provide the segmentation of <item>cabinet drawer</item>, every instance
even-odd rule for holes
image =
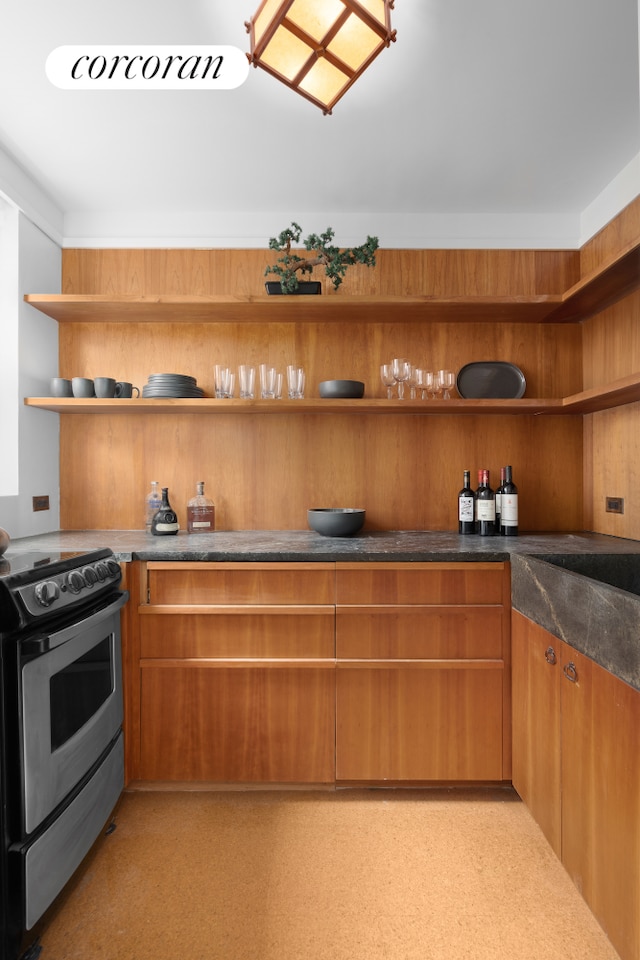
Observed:
[[[335,565],[319,563],[203,563],[179,562],[173,563],[151,562],[146,565],[149,604],[240,604],[333,604],[335,600]]]
[[[338,781],[462,781],[501,780],[503,776],[502,688],[503,672],[501,664],[465,665],[461,663],[448,665],[418,662],[409,665],[395,664],[337,663],[336,761]]]
[[[302,612],[279,613],[277,606],[273,613],[254,614],[239,608],[238,613],[225,613],[189,614],[182,612],[168,614],[150,613],[140,617],[141,658],[261,658],[293,657],[334,658],[335,652],[334,608],[303,608]]]
[[[503,655],[502,623],[503,611],[501,606],[413,606],[341,606],[337,608],[336,631],[336,654],[338,658],[389,659],[501,659]]]
[[[333,666],[301,666],[289,663],[283,666],[231,665],[220,663],[165,663],[149,660],[141,669],[141,778],[152,780],[285,783],[290,782],[328,783],[334,781],[335,725],[335,672]]]
[[[491,563],[425,563],[337,563],[336,582],[337,604],[502,604],[505,594],[505,564],[501,562]]]

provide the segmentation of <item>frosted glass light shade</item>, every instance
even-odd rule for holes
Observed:
[[[250,63],[259,66],[321,108],[325,114],[330,113],[335,104],[382,50],[395,40],[395,31],[391,31],[390,14],[394,0],[262,0],[256,14],[246,25],[250,38]]]

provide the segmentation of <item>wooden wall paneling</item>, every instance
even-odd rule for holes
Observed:
[[[587,419],[590,423],[591,442],[588,451],[590,462],[585,469],[590,471],[593,479],[591,512],[593,520],[592,529],[602,533],[636,539],[640,539],[640,505],[637,494],[640,484],[640,402],[619,408],[590,415]],[[624,515],[605,512],[607,496],[624,498]]]
[[[581,276],[586,276],[611,260],[640,236],[640,195],[629,204],[580,249]]]
[[[636,373],[640,370],[640,289],[607,309],[583,322],[583,371],[584,389],[597,387],[628,375]]]
[[[490,468],[494,481],[504,463],[512,463],[520,492],[522,530],[580,530],[582,519],[582,422],[580,417],[453,416],[317,415],[248,416],[154,415],[81,415],[61,414],[61,523],[67,529],[142,529],[144,500],[152,478],[169,487],[171,502],[184,529],[186,503],[201,478],[215,503],[217,529],[307,529],[306,511],[310,507],[351,506],[367,508],[367,529],[456,529],[456,496],[464,469]],[[561,469],[549,469],[548,464],[562,464]]]

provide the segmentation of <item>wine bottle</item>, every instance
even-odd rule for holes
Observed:
[[[500,532],[504,536],[518,536],[518,489],[513,481],[512,474],[512,466],[505,466],[505,480],[502,493],[502,508]]]
[[[463,473],[463,487],[458,494],[458,530],[459,534],[475,534],[475,519],[474,515],[475,507],[475,496],[470,484],[470,471],[466,470]]]
[[[155,514],[152,521],[151,532],[154,536],[171,535],[178,534],[179,524],[177,516],[171,507],[168,496],[168,488],[162,488],[162,500],[160,508]]]
[[[159,481],[152,481],[150,490],[145,499],[145,528],[147,533],[150,533],[152,524],[153,517],[162,504]]]
[[[213,501],[204,495],[204,480],[197,482],[197,495],[189,500],[187,506],[187,533],[205,533],[212,532],[215,528],[215,507]]]
[[[498,535],[500,532],[501,502],[502,493],[505,480],[505,469],[507,468],[501,467],[501,480],[499,485],[496,490],[496,512],[495,531]]]
[[[495,494],[489,484],[490,474],[489,470],[481,470],[479,473],[480,484],[476,492],[476,527],[477,533],[481,536],[493,536],[495,533]]]

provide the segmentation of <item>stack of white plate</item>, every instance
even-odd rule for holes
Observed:
[[[198,386],[194,377],[186,375],[167,373],[149,375],[147,384],[143,386],[142,395],[145,398],[204,398],[204,391]]]

